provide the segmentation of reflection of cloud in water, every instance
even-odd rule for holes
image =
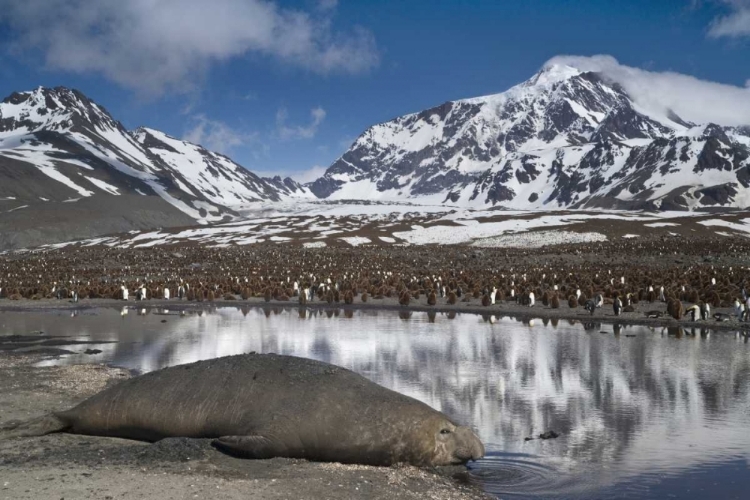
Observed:
[[[314,310],[301,313],[294,307],[285,310],[219,309],[200,316],[120,315],[118,311],[101,311],[100,316],[56,319],[58,331],[75,325],[76,333],[102,339],[119,338],[121,342],[103,354],[112,363],[146,371],[170,365],[252,351],[281,353],[315,358],[350,368],[385,386],[414,397],[476,427],[489,450],[536,455],[540,461],[578,473],[594,469],[602,483],[615,483],[629,476],[657,470],[667,471],[740,456],[750,461],[750,346],[727,334],[704,335],[634,326],[571,325],[563,320],[555,329],[548,321],[525,324],[507,319],[460,315],[452,320],[442,314],[414,313],[409,320],[400,319],[398,313],[358,311],[349,318],[344,313]],[[524,442],[524,438],[553,428],[563,435],[558,440]],[[75,355],[64,362],[93,361]],[[55,325],[44,330],[55,334]]]

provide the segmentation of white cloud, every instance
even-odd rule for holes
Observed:
[[[308,139],[313,138],[316,134],[320,125],[324,120],[326,116],[326,111],[321,107],[316,107],[311,110],[311,121],[309,125],[305,126],[287,126],[288,113],[287,109],[283,107],[277,111],[276,120],[278,134],[281,139],[290,139],[299,138]]]
[[[335,9],[338,5],[338,0],[318,0],[318,8],[322,10],[330,10]]]
[[[241,146],[245,146],[257,140],[257,134],[238,132],[223,122],[209,119],[204,115],[198,115],[192,118],[195,123],[194,127],[185,133],[183,139],[189,142],[200,145],[211,151],[227,154],[234,148]]]
[[[714,38],[723,37],[743,37],[750,36],[750,0],[719,0],[726,5],[730,10],[729,14],[714,19],[709,28],[709,36]]]
[[[10,29],[14,40],[12,49],[22,55],[40,49],[45,57],[47,67],[81,73],[98,73],[119,84],[149,94],[158,94],[167,90],[191,91],[212,64],[252,53],[321,74],[336,72],[353,73],[368,71],[378,64],[379,57],[374,38],[369,31],[356,26],[347,33],[333,31],[331,18],[333,6],[326,10],[310,13],[280,7],[271,0],[0,0],[0,22]]]
[[[314,181],[321,177],[324,174],[328,167],[320,166],[316,165],[307,170],[295,172],[292,172],[290,175],[293,179],[303,184]]]
[[[582,70],[599,72],[621,85],[637,103],[647,109],[663,113],[671,110],[684,119],[696,123],[706,123],[711,122],[727,126],[744,125],[750,124],[750,89],[746,88],[698,79],[694,77],[674,72],[655,72],[622,65],[612,56],[598,55],[593,57],[573,56],[558,56],[547,62],[545,67],[555,64],[566,64]]]

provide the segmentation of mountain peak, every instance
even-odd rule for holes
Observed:
[[[529,80],[522,85],[528,86],[546,86],[566,80],[579,75],[584,72],[574,67],[566,64],[553,63],[546,65]]]
[[[371,127],[309,188],[319,197],[334,199],[377,199],[390,200],[417,199],[421,202],[482,207],[496,204],[515,209],[583,208],[690,209],[713,204],[733,205],[750,195],[750,145],[740,131],[718,126],[697,126],[655,102],[636,102],[624,87],[594,67],[553,59],[530,79],[502,93],[450,102]],[[719,185],[730,186],[709,192],[702,188]]]
[[[50,110],[54,110],[62,108],[82,108],[94,106],[99,107],[83,93],[75,89],[59,86],[53,88],[40,86],[35,89],[30,91],[15,92],[1,101],[4,104],[21,105],[29,107],[38,107],[42,106],[46,107]]]
[[[107,110],[95,103],[80,91],[64,87],[56,87],[52,88],[40,86],[31,91],[15,92],[4,99],[0,105],[0,132],[1,136],[31,133],[42,130],[49,130],[58,131],[76,128],[107,127],[116,128],[120,125],[110,116]]]

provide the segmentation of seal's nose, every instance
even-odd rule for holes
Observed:
[[[474,461],[481,459],[485,453],[485,448],[483,444],[476,435],[474,435],[475,439],[474,445],[472,448],[472,455],[471,460]]]
[[[485,448],[483,444],[476,434],[469,427],[461,427],[456,431],[460,438],[461,445],[457,451],[457,455],[461,455],[460,458],[465,462],[469,460],[475,461],[482,458],[485,453]]]

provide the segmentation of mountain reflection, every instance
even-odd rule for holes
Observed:
[[[272,352],[313,358],[350,368],[378,383],[418,399],[477,429],[488,450],[533,455],[559,469],[579,473],[594,469],[601,483],[611,483],[648,471],[677,469],[732,458],[750,459],[750,347],[743,337],[728,333],[713,334],[704,329],[658,328],[549,320],[523,323],[509,318],[455,314],[314,310],[287,308],[250,309],[245,307],[179,315],[168,311],[149,311],[144,317],[107,309],[73,318],[31,313],[2,313],[4,333],[23,333],[12,328],[42,329],[50,334],[120,341],[99,347],[105,352],[96,358],[73,354],[59,363],[106,362],[146,372],[172,365],[245,352]],[[554,441],[524,440],[551,429],[562,435]]]

